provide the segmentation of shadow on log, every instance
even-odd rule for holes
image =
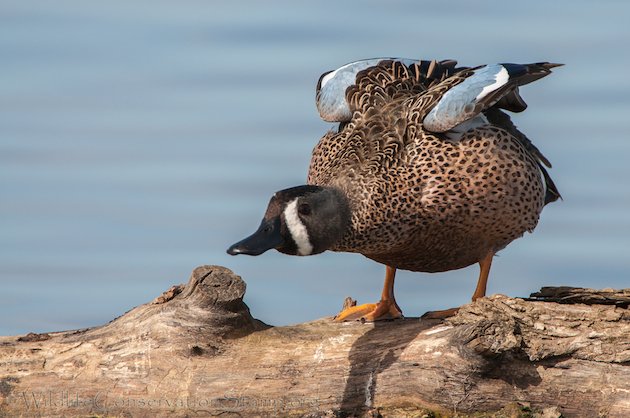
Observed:
[[[150,303],[138,307],[103,326],[82,330],[0,338],[0,416],[245,416],[371,416],[450,416],[484,412],[486,417],[625,417],[630,416],[630,290],[618,291],[569,288],[544,288],[526,300],[495,295],[464,306],[456,316],[447,321],[408,319],[370,324],[332,322],[329,318],[292,326],[271,327],[253,318],[243,300],[246,284],[228,269],[216,265],[195,268],[187,285],[175,286]]]

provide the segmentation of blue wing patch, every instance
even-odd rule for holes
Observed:
[[[423,120],[424,129],[434,132],[445,132],[479,114],[482,110],[495,104],[501,97],[497,92],[509,83],[510,77],[510,72],[507,67],[501,64],[492,64],[480,68],[474,71],[472,75],[459,84],[447,91]]]
[[[551,73],[551,69],[563,64],[541,62],[539,63],[521,65],[508,63],[487,65],[474,70],[470,76],[446,92],[437,103],[423,119],[423,125],[426,130],[433,132],[446,132],[463,123],[474,118],[487,109],[495,105],[500,108],[515,112],[522,112],[527,106],[518,93],[518,87],[535,81]]]
[[[404,58],[373,58],[353,62],[345,65],[333,71],[325,73],[320,77],[317,88],[316,97],[317,108],[322,119],[329,122],[343,122],[351,120],[352,116],[345,94],[348,87],[355,84],[357,74],[361,71],[374,66],[385,60],[393,60],[398,61],[408,66],[420,62],[420,60]]]

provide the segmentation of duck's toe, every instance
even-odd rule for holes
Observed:
[[[452,308],[444,310],[432,311],[427,312],[421,316],[421,319],[445,319],[453,316],[457,313],[460,308],[458,307],[456,308]]]
[[[334,319],[337,322],[358,320],[371,322],[381,320],[401,318],[403,316],[394,299],[386,299],[380,301],[377,303],[369,303],[356,306],[351,306],[343,309]]]

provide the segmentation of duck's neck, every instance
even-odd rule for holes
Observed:
[[[347,195],[341,190],[334,187],[322,187],[322,194],[326,199],[329,204],[326,207],[326,213],[321,219],[321,232],[320,239],[323,250],[330,249],[338,243],[348,231],[351,225],[351,208]]]

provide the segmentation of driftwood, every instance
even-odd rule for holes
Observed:
[[[495,295],[465,306],[450,321],[408,319],[374,323],[334,323],[328,318],[294,326],[270,327],[254,319],[242,300],[246,284],[229,270],[215,265],[196,268],[187,285],[175,286],[152,302],[138,307],[104,326],[83,330],[0,338],[0,416],[310,416],[452,416],[484,411],[495,414],[474,416],[630,417],[630,290],[621,291],[547,287],[527,300]]]

